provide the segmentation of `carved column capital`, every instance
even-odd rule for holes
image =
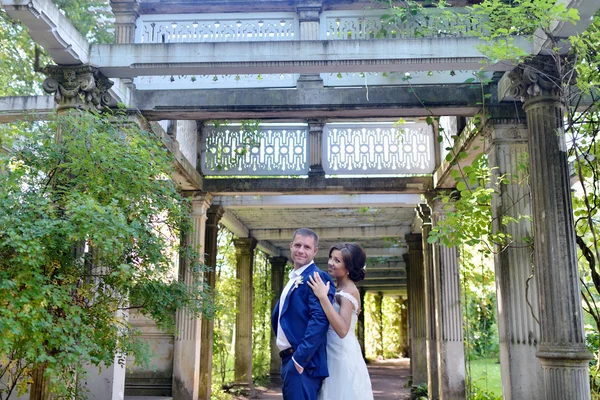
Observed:
[[[58,104],[57,111],[73,108],[88,109],[102,109],[110,104],[112,99],[108,91],[113,85],[113,82],[100,73],[99,69],[90,65],[66,66],[49,65],[44,68],[42,72],[49,76],[43,81],[43,87],[44,91],[50,94],[54,94],[55,100]]]
[[[242,255],[251,255],[256,247],[257,243],[257,239],[250,237],[245,238],[237,238],[233,240],[234,246],[237,254]]]
[[[119,44],[132,43],[135,41],[135,26],[136,22],[139,17],[139,0],[111,0],[110,3],[113,13],[115,16],[115,43]]]
[[[523,102],[543,96],[558,96],[561,88],[555,61],[548,57],[537,57],[519,66],[509,73],[508,77],[510,84],[508,91],[513,98],[519,99]]]
[[[321,1],[312,1],[307,3],[296,6],[296,10],[298,14],[300,22],[315,21],[319,21],[320,17],[320,14],[322,10],[322,5]]]

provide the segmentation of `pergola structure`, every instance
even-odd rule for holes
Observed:
[[[413,384],[428,383],[430,399],[465,399],[465,372],[457,249],[426,243],[429,230],[446,214],[434,191],[454,186],[444,148],[454,146],[454,154],[472,147],[475,140],[464,128],[468,118],[480,110],[481,90],[463,82],[481,70],[483,55],[477,50],[480,40],[467,33],[480,27],[464,25],[465,35],[446,35],[444,29],[454,21],[431,17],[433,35],[417,38],[412,24],[399,25],[380,36],[382,10],[369,8],[371,2],[360,0],[110,0],[115,20],[115,45],[89,44],[49,0],[1,0],[8,14],[26,25],[33,39],[52,57],[57,66],[48,67],[44,89],[55,96],[0,98],[0,122],[10,122],[29,109],[41,115],[55,109],[123,104],[143,115],[178,159],[175,180],[193,199],[195,229],[184,239],[206,256],[206,264],[215,266],[217,233],[221,223],[236,235],[237,275],[243,281],[238,301],[235,370],[236,384],[252,387],[251,337],[253,252],[257,247],[271,256],[273,291],[282,290],[292,231],[303,226],[314,228],[321,238],[317,264],[325,268],[328,246],[339,241],[359,241],[369,256],[367,277],[360,290],[408,296]],[[526,92],[532,81],[508,72],[522,70],[503,62],[487,66],[482,73],[494,78],[484,89],[492,95],[485,147],[491,164],[502,174],[516,173],[520,155],[530,152],[532,202],[525,188],[506,184],[494,210],[495,215],[533,214],[533,225],[523,222],[510,233],[518,239],[536,234],[536,279],[526,300],[526,280],[530,273],[530,257],[525,249],[509,249],[495,258],[496,267],[503,390],[505,399],[590,399],[588,359],[583,330],[567,165],[563,137],[554,133],[561,128],[562,105],[550,90]],[[168,395],[177,400],[210,399],[212,322],[178,313],[175,337],[157,330],[152,321],[132,316],[157,352],[153,372],[113,366],[97,377],[90,371],[89,386],[96,399],[116,399],[126,395]],[[566,0],[582,17],[577,25],[556,24],[553,35],[565,38],[586,28],[599,5],[596,0]],[[436,143],[437,132],[424,121],[430,115],[440,116],[448,136],[458,136],[454,142]],[[549,43],[540,36],[533,41],[515,38],[530,53],[543,58]],[[260,135],[250,138],[238,124],[244,119],[261,119]],[[277,374],[278,355],[273,345],[272,373]],[[509,209],[503,208],[509,197],[521,199]],[[452,1],[458,14],[467,1]],[[515,88],[525,102],[514,106]],[[206,281],[214,287],[215,275],[207,272]],[[401,117],[406,121],[401,128],[393,124]],[[214,124],[215,119],[232,121],[226,125]],[[229,157],[244,149],[240,157]]]

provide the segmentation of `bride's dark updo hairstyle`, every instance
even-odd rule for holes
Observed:
[[[348,242],[350,243],[340,243],[332,246],[329,251],[329,259],[334,250],[339,250],[342,254],[342,258],[348,273],[349,278],[354,282],[362,281],[365,277],[365,272],[366,254],[363,248],[356,243]]]

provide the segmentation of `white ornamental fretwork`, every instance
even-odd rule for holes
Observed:
[[[171,15],[167,16],[163,15],[151,16],[141,16],[136,29],[136,43],[174,43],[197,42],[266,41],[293,40],[297,36],[298,28],[298,22],[296,13],[272,13],[259,15],[251,14],[225,14]]]
[[[392,18],[381,18],[385,14],[391,14],[386,10],[358,11],[327,11],[322,13],[321,26],[321,39],[328,40],[384,39],[430,37],[454,37],[469,36],[481,31],[482,27],[474,21],[462,9],[458,8],[450,12],[438,10],[426,10],[401,22]]]
[[[202,168],[203,175],[250,176],[269,176],[278,175],[295,176],[308,174],[307,153],[307,140],[308,128],[304,126],[260,126],[259,132],[251,134],[242,131],[240,126],[220,126],[219,127],[207,126],[203,129]]]
[[[403,126],[395,127],[393,123],[382,123],[380,124],[326,124],[323,132],[325,145],[324,154],[324,169],[327,174],[334,175],[401,174],[425,174],[432,173],[434,169],[434,140],[431,128],[426,123],[407,123]]]

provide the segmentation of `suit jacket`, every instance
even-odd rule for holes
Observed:
[[[279,310],[280,306],[278,301],[272,315],[272,327],[276,337],[278,319],[284,332],[294,351],[293,358],[309,376],[320,377],[328,377],[326,350],[326,340],[329,323],[318,299],[306,282],[315,271],[319,272],[323,282],[330,282],[329,301],[333,302],[335,291],[335,286],[330,276],[319,270],[313,262],[302,274],[302,284],[292,287],[288,293],[282,308],[281,317],[279,319]]]

